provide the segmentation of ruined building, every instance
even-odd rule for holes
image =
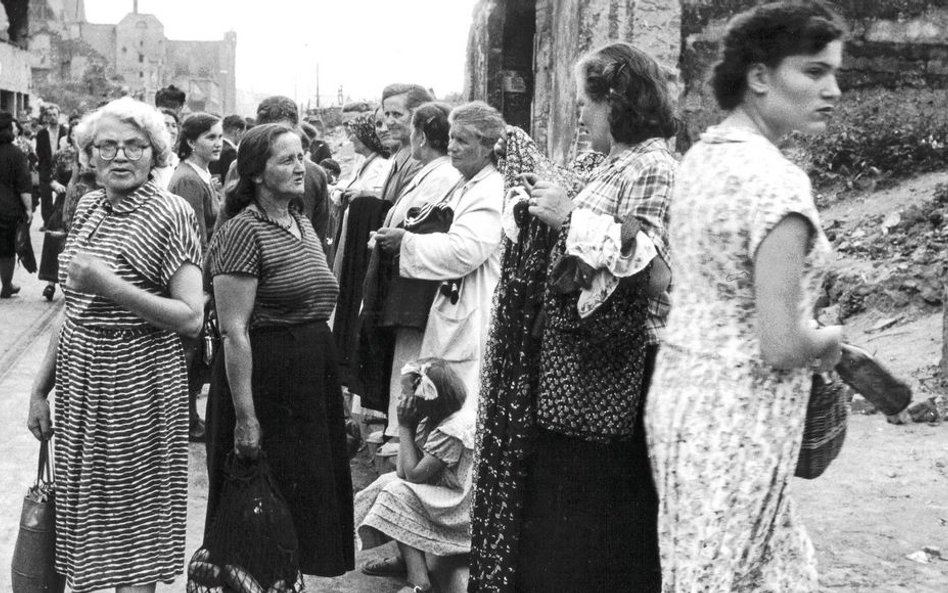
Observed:
[[[469,41],[465,81],[465,97],[486,100],[500,110],[508,122],[526,128],[551,157],[562,160],[571,154],[575,142],[576,112],[573,66],[580,54],[610,41],[625,40],[651,53],[668,70],[671,83],[675,85],[685,128],[679,140],[679,148],[687,147],[702,127],[720,115],[705,84],[727,22],[732,15],[762,2],[757,0],[481,0],[476,6]],[[901,85],[927,85],[934,88],[948,88],[948,0],[839,0],[829,3],[837,8],[852,28],[839,81],[843,88],[866,87],[897,88]]]
[[[31,77],[30,70],[30,56],[27,50],[28,44],[28,14],[29,4],[28,0],[3,0],[0,4],[3,19],[0,23],[0,110],[15,114],[30,108]]]
[[[190,110],[224,114],[233,112],[236,104],[236,82],[235,69],[236,33],[228,32],[221,41],[185,41],[168,39],[164,32],[164,26],[154,15],[138,13],[137,0],[131,4],[132,11],[117,24],[97,24],[86,22],[84,0],[34,0],[30,5],[32,70],[34,84],[80,79],[88,68],[96,64],[119,76],[131,95],[150,102],[159,88],[172,83],[186,92]]]

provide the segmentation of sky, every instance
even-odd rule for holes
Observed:
[[[252,2],[229,0],[139,0],[139,12],[153,14],[164,24],[166,38],[186,40],[220,40],[228,29],[237,32],[237,89],[260,93],[288,95],[303,103],[315,96],[318,63],[320,93],[323,102],[334,101],[341,84],[345,96],[355,99],[377,99],[385,85],[394,82],[415,82],[434,89],[438,97],[462,90],[467,39],[476,0],[265,0]],[[86,20],[92,23],[117,23],[132,10],[133,0],[85,0]]]

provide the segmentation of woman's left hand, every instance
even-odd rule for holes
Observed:
[[[538,180],[530,190],[529,213],[534,216],[553,229],[558,230],[573,210],[574,205],[567,195],[566,190],[557,184],[544,180]]]
[[[396,253],[400,250],[400,246],[403,238],[407,231],[403,229],[399,228],[384,227],[379,229],[375,237],[376,244],[382,249],[387,252]]]
[[[80,252],[75,254],[70,262],[67,272],[67,285],[77,291],[105,296],[105,289],[109,278],[114,275],[105,262],[95,256],[85,252]]]
[[[399,425],[404,427],[411,428],[416,427],[420,419],[420,415],[416,403],[416,397],[412,394],[403,393],[399,400],[396,411]]]

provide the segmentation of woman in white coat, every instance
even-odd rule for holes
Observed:
[[[476,101],[456,107],[451,113],[448,152],[454,166],[464,178],[447,201],[455,216],[448,231],[443,233],[415,234],[396,228],[381,228],[376,238],[384,249],[399,250],[401,277],[443,281],[431,308],[419,357],[437,357],[448,361],[461,378],[469,395],[462,412],[474,415],[477,409],[480,367],[487,336],[492,296],[500,272],[501,216],[503,204],[503,178],[493,162],[493,147],[505,130],[504,121],[497,111],[483,102]]]

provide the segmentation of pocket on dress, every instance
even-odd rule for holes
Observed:
[[[475,358],[480,337],[480,330],[477,326],[478,312],[477,308],[457,317],[451,309],[457,309],[450,302],[439,295],[430,313],[421,349],[421,356],[426,357],[435,357],[442,358],[447,361],[467,361]]]

